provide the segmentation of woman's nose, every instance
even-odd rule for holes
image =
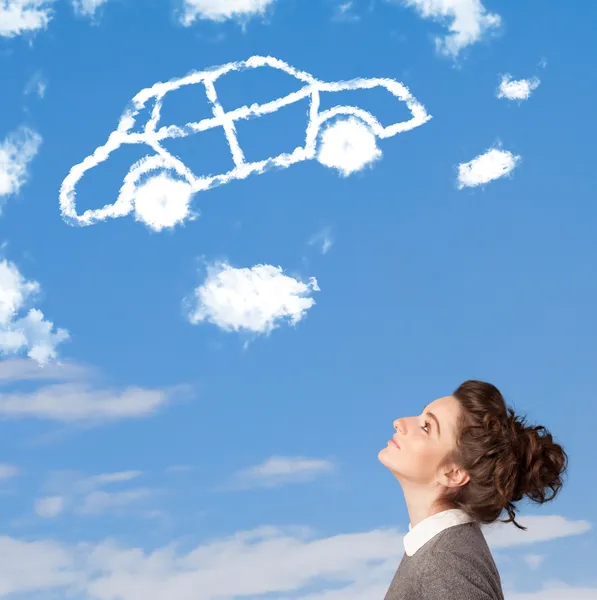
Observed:
[[[393,424],[396,431],[399,431],[400,433],[404,433],[404,431],[400,421],[400,419],[396,419]]]

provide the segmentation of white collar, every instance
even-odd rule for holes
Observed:
[[[412,556],[425,544],[431,539],[443,530],[453,526],[473,521],[474,519],[460,509],[449,509],[430,516],[426,518],[413,527],[409,523],[409,532],[403,537],[404,548],[407,555]]]

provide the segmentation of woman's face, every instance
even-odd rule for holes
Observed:
[[[439,468],[443,460],[456,447],[457,425],[461,410],[459,402],[453,396],[447,396],[435,400],[425,407],[420,415],[400,418],[394,422],[395,433],[378,455],[379,461],[394,474],[401,484],[405,483],[418,486],[433,487],[438,483],[445,484],[445,479],[440,472]]]

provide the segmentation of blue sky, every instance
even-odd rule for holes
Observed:
[[[373,600],[383,597],[401,556],[409,520],[398,484],[376,459],[398,416],[418,414],[423,406],[471,377],[493,382],[517,410],[549,428],[570,454],[566,487],[556,501],[542,507],[520,506],[527,533],[499,525],[488,533],[509,600],[593,599],[597,597],[595,520],[593,367],[596,335],[594,264],[597,260],[594,151],[595,50],[593,24],[597,8],[585,3],[582,17],[564,3],[445,0],[443,16],[436,0],[316,0],[52,1],[9,0],[0,5],[0,56],[3,78],[0,118],[0,349],[0,499],[2,514],[0,596],[30,599],[63,596],[92,600],[254,598]],[[387,77],[403,83],[432,118],[407,132],[374,141],[382,156],[370,164],[357,148],[363,166],[348,176],[313,159],[194,193],[190,209],[199,216],[171,227],[152,227],[132,214],[79,227],[62,219],[58,192],[70,169],[107,141],[131,99],[144,87],[256,55],[273,56],[325,82]],[[236,124],[238,137],[248,162],[294,150],[308,122],[305,104]],[[247,71],[230,73],[216,83],[224,110],[277,99],[301,87],[285,73]],[[80,213],[114,203],[126,172],[148,147],[124,147],[82,177],[75,202]],[[218,128],[183,139],[175,151],[197,175],[224,174],[233,167],[224,133]],[[405,104],[380,90],[338,92],[337,105],[357,104],[385,125],[411,118]],[[210,105],[174,92],[163,101],[165,126],[209,117]],[[341,148],[331,130],[329,151],[341,161]]]

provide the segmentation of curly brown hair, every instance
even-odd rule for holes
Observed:
[[[524,417],[517,416],[512,408],[508,408],[500,391],[492,384],[475,380],[468,380],[460,385],[452,395],[460,404],[462,411],[459,419],[456,450],[445,460],[455,462],[469,474],[469,481],[448,496],[443,498],[464,511],[480,523],[488,524],[498,520],[504,510],[509,514],[504,523],[513,522],[516,527],[525,530],[515,519],[516,513],[515,504],[525,496],[533,502],[540,504],[553,500],[563,485],[563,475],[567,468],[568,458],[562,446],[555,442],[550,432],[544,426],[528,426]]]

